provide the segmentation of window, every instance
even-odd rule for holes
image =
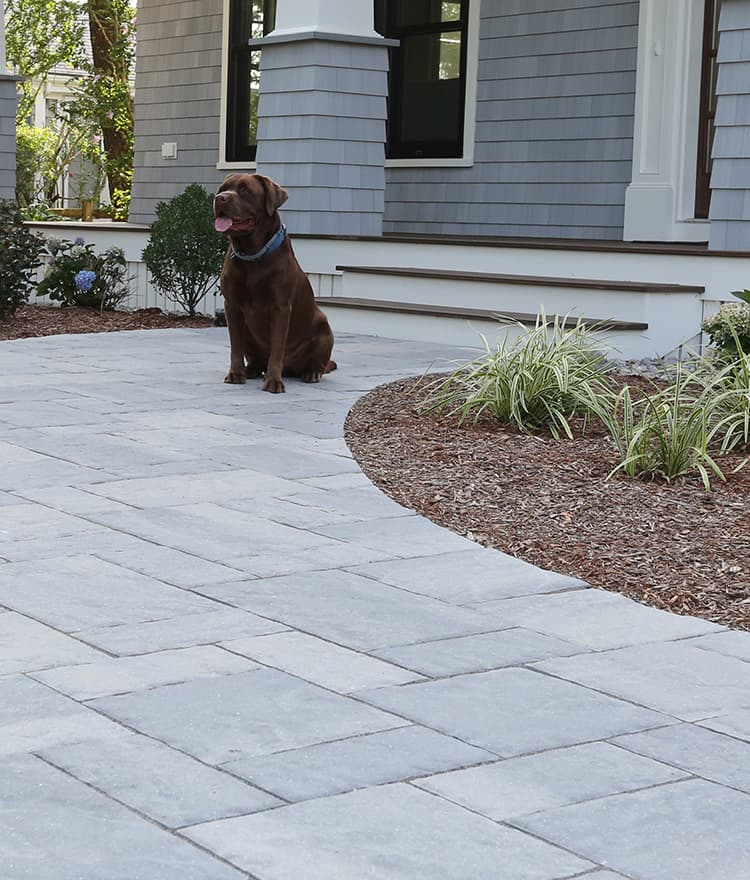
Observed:
[[[716,101],[717,56],[718,48],[718,0],[705,0],[705,10],[703,36],[698,144],[695,214],[696,218],[708,218],[710,203],[711,154],[714,134],[714,121]]]
[[[229,13],[229,45],[227,86],[226,161],[255,161],[257,145],[257,113],[260,79],[260,50],[249,48],[248,40],[262,37],[274,28],[276,0],[230,0]]]
[[[460,158],[463,153],[467,56],[468,1],[448,2],[441,0],[375,0],[375,27],[383,36],[399,40],[399,46],[391,50],[387,146],[387,155],[389,159]]]

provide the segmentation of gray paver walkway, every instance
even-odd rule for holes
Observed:
[[[103,334],[0,343],[0,879],[9,880],[472,880],[746,880],[750,875],[750,634],[656,611],[486,549],[420,518],[379,493],[358,470],[342,439],[345,414],[361,393],[382,382],[444,365],[461,353],[415,343],[349,336],[336,341],[339,370],[314,387],[290,381],[286,396],[263,395],[257,383],[225,387],[226,332],[214,329]]]

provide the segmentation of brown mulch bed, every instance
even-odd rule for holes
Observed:
[[[487,418],[476,424],[420,413],[419,404],[425,393],[413,378],[380,387],[356,403],[346,422],[346,439],[357,461],[371,480],[400,503],[461,534],[539,566],[582,579],[596,587],[616,591],[647,604],[678,613],[694,615],[737,628],[750,628],[750,464],[706,493],[698,476],[673,483],[636,481],[619,475],[606,479],[616,463],[611,446],[600,427],[572,441],[518,434]],[[726,474],[743,461],[743,456],[733,455],[720,460]],[[641,378],[622,379],[639,385]]]
[[[484,418],[478,425],[419,413],[422,391],[414,378],[382,386],[358,401],[346,421],[346,439],[362,469],[383,491],[443,526],[539,566],[586,580],[591,585],[619,592],[659,608],[697,616],[750,631],[750,464],[706,493],[697,477],[670,484],[606,477],[615,464],[612,449],[601,431],[593,430],[571,442],[518,434]],[[212,326],[212,318],[168,315],[155,308],[128,312],[26,305],[0,324],[0,339],[139,329]],[[744,459],[740,454],[721,461],[727,474]],[[641,385],[640,377],[623,379]]]
[[[0,321],[0,340],[47,336],[51,335],[105,332],[128,330],[159,329],[174,327],[204,327],[213,325],[213,319],[205,317],[188,318],[182,315],[169,315],[156,308],[147,308],[131,312],[121,311],[105,311],[101,313],[95,309],[74,306],[62,308],[37,305],[24,305],[19,308],[13,316]]]

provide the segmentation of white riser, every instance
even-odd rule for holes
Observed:
[[[484,345],[478,333],[484,335],[493,348],[502,337],[510,333],[509,338],[514,338],[522,332],[518,327],[485,321],[467,321],[462,319],[375,311],[327,305],[324,298],[321,303],[335,333],[354,333],[389,338],[427,342],[482,349]],[[611,356],[620,359],[635,359],[667,356],[682,343],[676,343],[670,350],[659,349],[645,333],[632,332],[606,332],[594,334],[593,338],[599,341],[611,352]]]

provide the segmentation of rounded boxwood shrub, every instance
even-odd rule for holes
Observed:
[[[156,208],[157,220],[152,224],[149,243],[143,252],[143,258],[155,284],[167,298],[179,304],[191,317],[195,315],[197,306],[215,282],[220,273],[227,247],[226,238],[214,229],[213,196],[199,184],[190,184],[183,193],[166,202],[159,203]]]

